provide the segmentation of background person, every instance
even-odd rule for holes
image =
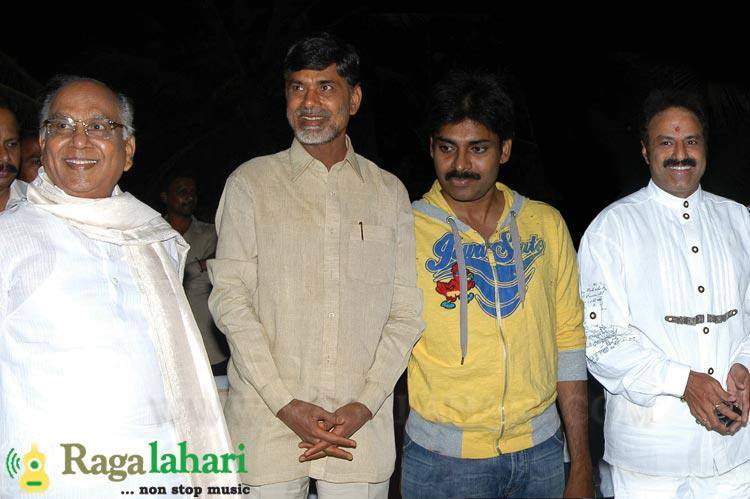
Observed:
[[[22,191],[18,185],[14,185],[18,172],[18,166],[20,162],[20,140],[18,123],[13,108],[12,104],[4,99],[0,99],[0,212],[2,212],[11,198],[16,199],[22,196]]]
[[[41,152],[39,144],[38,132],[34,133],[24,133],[21,141],[21,145],[20,149],[21,153],[20,166],[18,178],[27,183],[31,183],[38,175],[38,171],[41,166]]]
[[[179,172],[170,176],[160,197],[167,210],[165,218],[170,225],[181,234],[190,247],[187,253],[183,284],[188,301],[201,333],[208,357],[215,375],[226,374],[227,347],[225,339],[216,329],[208,307],[208,300],[211,290],[211,284],[207,270],[207,260],[215,256],[217,237],[214,225],[197,220],[193,215],[197,205],[197,188],[195,176],[188,172]]]

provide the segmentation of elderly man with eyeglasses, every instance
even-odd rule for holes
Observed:
[[[13,236],[0,238],[0,404],[0,432],[3,450],[14,448],[22,455],[34,444],[47,456],[46,473],[56,497],[120,497],[123,490],[146,486],[195,485],[213,481],[210,475],[139,474],[127,487],[96,475],[89,459],[76,450],[72,461],[60,444],[78,443],[91,454],[111,455],[139,454],[149,463],[154,441],[159,454],[177,454],[182,441],[189,452],[198,456],[232,452],[203,344],[180,283],[188,245],[158,213],[117,187],[121,175],[132,167],[135,148],[130,100],[96,80],[66,76],[46,98],[41,113],[40,140],[43,168],[28,189],[27,200],[17,203],[0,217],[0,234]],[[20,494],[18,481],[1,474],[0,497],[15,497]],[[45,486],[42,479],[23,483],[26,490]],[[237,485],[236,476],[232,473],[221,475],[221,482]]]

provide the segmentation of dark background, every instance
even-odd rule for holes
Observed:
[[[165,176],[176,169],[191,168],[199,174],[202,198],[198,215],[211,221],[226,177],[243,160],[289,147],[292,136],[285,119],[281,63],[290,42],[314,30],[329,30],[356,45],[362,58],[364,103],[349,127],[356,150],[401,177],[413,198],[423,194],[433,179],[432,169],[421,124],[430,85],[453,67],[480,68],[502,76],[516,104],[517,132],[511,160],[501,171],[501,180],[528,196],[550,202],[564,214],[576,242],[594,215],[611,201],[646,184],[649,175],[638,144],[638,109],[649,88],[671,86],[694,90],[707,98],[712,122],[708,170],[703,187],[746,204],[750,201],[749,176],[745,174],[750,158],[750,122],[749,73],[745,67],[745,35],[726,23],[709,25],[716,34],[706,35],[708,26],[693,25],[655,11],[653,21],[669,20],[661,27],[632,25],[617,12],[598,21],[585,18],[586,12],[555,11],[511,13],[497,7],[477,13],[476,4],[467,4],[465,13],[400,13],[386,7],[356,6],[334,10],[322,2],[253,3],[238,1],[186,0],[177,4],[122,2],[108,6],[114,13],[102,14],[102,4],[8,5],[0,54],[0,94],[20,101],[28,125],[35,127],[35,101],[47,80],[57,73],[72,73],[99,78],[134,98],[137,145],[135,167],[123,177],[122,186],[159,209],[158,194]]]
[[[427,190],[434,177],[421,125],[429,87],[452,67],[479,68],[501,75],[516,105],[517,131],[510,162],[501,169],[500,180],[529,197],[547,201],[562,211],[576,243],[592,218],[608,203],[647,184],[648,170],[640,156],[638,117],[640,104],[651,87],[674,87],[696,91],[706,99],[712,126],[705,189],[747,204],[750,200],[750,73],[746,68],[744,27],[730,25],[731,13],[723,14],[719,24],[703,11],[689,13],[688,19],[671,16],[680,4],[648,9],[612,4],[611,11],[595,20],[590,11],[536,7],[528,12],[510,12],[500,5],[490,9],[468,2],[463,13],[422,9],[416,13],[402,13],[403,7],[355,5],[335,10],[320,2],[253,3],[237,1],[186,0],[177,4],[120,2],[5,5],[0,53],[0,94],[18,101],[25,126],[34,129],[38,102],[46,81],[58,72],[99,78],[134,99],[137,149],[134,169],[124,175],[121,186],[160,210],[158,196],[166,176],[177,169],[192,169],[199,177],[199,217],[211,222],[227,175],[246,159],[288,148],[292,136],[285,118],[281,64],[287,48],[296,39],[315,30],[329,30],[357,46],[362,60],[364,101],[349,130],[356,150],[400,177],[414,199]],[[601,454],[600,424],[601,400],[597,387],[592,387],[592,446],[595,457]],[[397,420],[403,420],[405,399],[402,379],[398,388]]]

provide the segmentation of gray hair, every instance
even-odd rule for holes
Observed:
[[[49,90],[46,94],[39,115],[40,134],[44,133],[41,128],[45,120],[49,119],[50,110],[52,102],[60,91],[69,85],[78,82],[92,82],[103,86],[113,91],[117,99],[119,114],[119,121],[124,125],[123,130],[123,140],[128,138],[136,132],[133,124],[134,114],[133,105],[131,99],[121,92],[114,91],[106,84],[96,79],[74,75],[59,75],[52,78],[48,86]]]

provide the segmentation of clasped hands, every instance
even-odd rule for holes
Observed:
[[[686,388],[682,399],[688,404],[691,414],[696,418],[696,422],[703,425],[709,430],[713,430],[723,435],[732,435],[748,423],[748,413],[750,413],[750,373],[747,368],[736,362],[731,368],[727,380],[727,390],[725,391],[717,380],[706,374],[690,371]],[[717,411],[726,416],[732,421],[730,425],[726,426],[718,420]],[[723,402],[733,403],[740,407],[742,411],[741,417],[734,412]]]
[[[358,402],[351,402],[341,407],[332,413],[314,404],[295,399],[277,412],[277,417],[302,439],[298,446],[306,451],[299,457],[300,462],[309,461],[329,456],[351,461],[354,456],[343,448],[356,448],[356,442],[348,438],[372,418],[372,414],[366,406]]]

